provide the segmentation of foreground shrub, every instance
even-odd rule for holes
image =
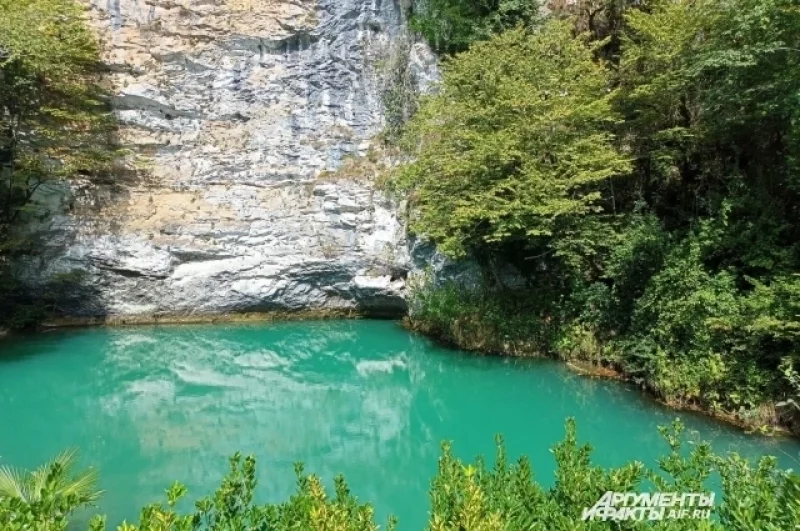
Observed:
[[[182,515],[175,506],[187,493],[186,487],[177,482],[167,490],[167,502],[152,504],[142,509],[138,522],[133,524],[125,523],[118,527],[118,531],[192,531],[197,530],[220,531],[268,530],[273,531],[306,530],[355,531],[377,531],[373,508],[368,504],[360,504],[350,491],[343,477],[338,475],[334,481],[334,496],[329,498],[319,477],[311,475],[305,475],[301,464],[296,464],[297,490],[285,503],[260,505],[254,502],[254,492],[257,484],[255,459],[251,456],[244,458],[238,453],[231,457],[229,472],[213,495],[195,502],[195,512]],[[104,517],[96,517],[90,525],[92,531],[100,531],[105,529]],[[390,531],[394,528],[395,522],[391,518],[386,529]]]
[[[77,450],[72,449],[61,453],[52,460],[33,471],[24,471],[4,466],[0,468],[0,528],[4,531],[58,531],[66,529],[67,517],[77,509],[91,504],[99,498],[102,492],[97,489],[99,475],[95,469],[89,469],[79,472],[75,471],[78,455]]]
[[[634,462],[618,468],[607,469],[591,464],[591,446],[578,444],[574,420],[567,420],[565,439],[553,448],[556,464],[554,487],[546,489],[536,482],[528,460],[524,456],[515,464],[508,464],[502,440],[498,440],[495,464],[489,468],[480,457],[475,464],[465,464],[453,457],[449,445],[444,445],[438,473],[432,484],[431,494],[432,508],[429,528],[433,531],[546,530],[656,529],[676,531],[727,530],[788,530],[800,525],[800,476],[779,469],[774,458],[765,457],[754,466],[734,453],[725,457],[714,455],[707,444],[694,445],[688,453],[682,442],[683,426],[679,421],[660,429],[671,451],[659,461],[659,470],[648,470],[642,463]],[[722,477],[723,493],[716,503],[716,519],[703,520],[683,519],[645,522],[583,521],[583,510],[594,505],[605,492],[706,492],[708,481],[715,473]]]
[[[607,469],[591,464],[591,446],[578,443],[574,419],[567,419],[565,439],[552,448],[556,463],[554,484],[549,490],[536,481],[529,460],[525,457],[509,464],[502,439],[498,436],[494,463],[489,467],[481,457],[468,465],[453,456],[450,443],[443,443],[437,474],[431,483],[428,531],[557,531],[631,529],[653,529],[675,531],[772,531],[796,529],[800,524],[800,475],[779,469],[775,459],[767,456],[754,465],[734,454],[723,457],[713,454],[707,444],[692,445],[690,452],[683,446],[682,425],[679,421],[660,429],[670,449],[654,471],[637,462]],[[118,531],[280,531],[301,530],[332,531],[378,531],[372,507],[355,499],[341,475],[334,480],[334,494],[329,497],[317,476],[305,475],[301,464],[296,465],[297,491],[284,503],[258,505],[254,500],[257,467],[254,458],[235,454],[230,460],[230,470],[215,493],[194,503],[194,511],[184,514],[177,509],[178,502],[188,493],[185,487],[177,482],[167,490],[167,501],[143,507],[137,523],[120,525]],[[694,493],[707,491],[709,478],[720,476],[723,496],[717,496],[714,519],[670,519],[659,521],[584,520],[584,510],[595,505],[606,492],[631,492]],[[4,494],[0,497],[0,528],[4,531],[61,531],[67,528],[65,517],[86,498],[55,496],[49,482],[36,499]],[[90,531],[104,531],[104,517],[97,516],[90,525]],[[385,529],[393,530],[397,521],[391,517]]]

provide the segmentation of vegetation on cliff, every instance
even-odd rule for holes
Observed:
[[[591,464],[591,446],[578,444],[574,420],[567,420],[565,438],[552,449],[556,464],[554,485],[548,489],[536,481],[529,461],[523,456],[515,463],[509,463],[502,440],[498,438],[494,463],[489,465],[481,458],[467,465],[452,455],[450,443],[443,445],[437,473],[431,483],[428,531],[576,530],[629,529],[761,531],[794,529],[800,522],[800,476],[777,469],[774,458],[764,458],[754,466],[736,455],[717,456],[703,443],[686,450],[679,421],[661,430],[670,450],[659,462],[659,470],[649,470],[639,461],[608,469]],[[261,505],[254,500],[257,478],[255,459],[235,454],[230,460],[230,470],[215,493],[194,503],[194,509],[186,513],[179,508],[188,490],[178,482],[167,490],[167,502],[143,507],[137,523],[119,525],[118,531],[178,531],[301,530],[374,531],[378,529],[372,507],[356,499],[341,476],[335,479],[333,495],[329,495],[318,477],[305,474],[302,465],[296,465],[297,489],[287,502]],[[40,471],[39,490],[35,499],[9,493],[0,470],[0,524],[5,531],[65,531],[70,513],[92,502],[94,493],[89,483],[65,492],[63,486],[77,484],[56,461]],[[585,509],[593,507],[606,492],[707,493],[708,481],[713,473],[721,477],[722,495],[715,496],[712,519],[683,518],[646,521],[583,520]],[[97,515],[89,526],[92,531],[105,530],[105,519]],[[391,518],[386,529],[394,529],[397,520]]]
[[[400,188],[413,190],[413,201],[419,212],[411,221],[411,229],[433,238],[444,252],[462,258],[468,250],[488,247],[515,239],[551,236],[570,221],[598,209],[602,191],[612,177],[628,173],[631,164],[612,143],[611,127],[618,119],[611,106],[608,71],[592,60],[592,49],[573,37],[569,23],[552,20],[533,33],[512,29],[487,42],[480,42],[454,60],[444,72],[442,90],[428,100],[409,127],[406,142],[417,148],[415,162],[403,168],[396,183]]]
[[[10,326],[24,326],[38,319],[70,295],[75,280],[66,276],[36,292],[22,288],[10,266],[11,259],[24,256],[37,246],[36,236],[25,227],[27,222],[47,219],[49,205],[36,201],[35,194],[61,181],[95,178],[106,174],[114,162],[117,153],[113,146],[114,123],[107,98],[99,85],[99,53],[96,38],[85,23],[83,8],[73,0],[0,0],[0,319]]]
[[[455,257],[470,256],[484,266],[486,280],[481,292],[461,293],[462,288],[439,285],[413,302],[412,324],[465,347],[513,353],[550,353],[569,359],[587,360],[619,370],[671,403],[717,411],[754,425],[777,424],[797,427],[796,376],[800,361],[800,8],[791,0],[653,0],[634,2],[586,0],[574,3],[551,2],[550,21],[519,27],[515,23],[472,38],[467,50],[445,61],[441,91],[427,99],[406,129],[405,147],[415,160],[397,173],[393,184],[408,194],[412,207],[412,229],[433,239],[442,251]],[[521,273],[525,287],[508,288],[500,271],[508,263]],[[441,10],[439,26],[455,25],[457,18]]]
[[[493,34],[518,26],[529,26],[539,19],[539,4],[532,0],[475,0],[466,2],[461,0],[418,0],[413,3],[411,14],[411,27],[427,39],[435,51],[444,54],[450,54],[464,51],[475,41],[489,38]]]

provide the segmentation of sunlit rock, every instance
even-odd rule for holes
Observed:
[[[108,184],[75,183],[62,211],[51,218],[42,258],[26,265],[30,279],[40,279],[75,269],[86,272],[86,284],[92,288],[92,299],[75,304],[68,312],[79,315],[104,313],[121,315],[324,308],[353,308],[398,311],[404,307],[405,275],[413,266],[398,206],[378,192],[367,175],[320,181],[318,175],[337,171],[344,158],[364,156],[385,122],[381,97],[385,82],[384,70],[400,52],[406,55],[420,90],[427,90],[436,76],[435,60],[423,43],[409,45],[403,9],[393,0],[85,0],[92,20],[102,38],[122,144],[138,155],[142,169]]]

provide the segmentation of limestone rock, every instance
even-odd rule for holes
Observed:
[[[49,221],[47,244],[39,258],[25,265],[32,281],[75,269],[85,272],[94,300],[76,303],[70,313],[128,315],[320,308],[361,308],[387,311],[403,309],[406,274],[414,265],[409,252],[405,228],[394,204],[379,193],[368,179],[318,180],[319,173],[335,171],[346,157],[363,156],[384,123],[381,67],[407,36],[403,11],[395,0],[84,0],[103,41],[123,144],[144,158],[148,170],[106,185],[76,183],[65,197],[63,209]],[[436,61],[423,43],[405,49],[421,90],[427,90],[436,78]]]

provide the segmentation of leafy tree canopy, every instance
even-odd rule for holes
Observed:
[[[110,113],[94,78],[99,64],[97,42],[85,23],[81,7],[72,0],[0,0],[0,197],[0,221],[10,223],[16,220],[37,188],[49,179],[69,177],[79,172],[86,174],[105,168],[109,161],[108,136],[112,123]]]
[[[415,3],[411,21],[412,28],[421,33],[437,52],[448,54],[459,52],[468,48],[475,41],[488,39],[493,35],[520,25],[525,26],[530,25],[539,18],[540,3],[536,0],[422,0]]]
[[[53,304],[43,299],[60,297],[63,292],[48,286],[39,293],[23,286],[11,271],[11,258],[36,250],[36,237],[25,225],[35,219],[45,219],[49,213],[37,199],[36,192],[49,183],[79,178],[90,179],[107,175],[118,155],[114,139],[115,124],[106,95],[99,84],[100,63],[97,40],[85,22],[83,7],[74,0],[0,0],[0,318],[10,326],[25,327],[41,319]]]
[[[426,101],[409,127],[408,142],[417,159],[403,169],[397,181],[400,187],[411,190],[413,205],[419,208],[411,228],[434,239],[445,252],[461,257],[469,248],[506,240],[551,235],[561,219],[595,211],[601,188],[610,178],[630,171],[628,159],[615,148],[609,128],[619,119],[611,107],[608,72],[593,60],[592,48],[573,36],[569,22],[550,21],[534,34],[518,28],[476,45],[446,64],[441,91]]]

